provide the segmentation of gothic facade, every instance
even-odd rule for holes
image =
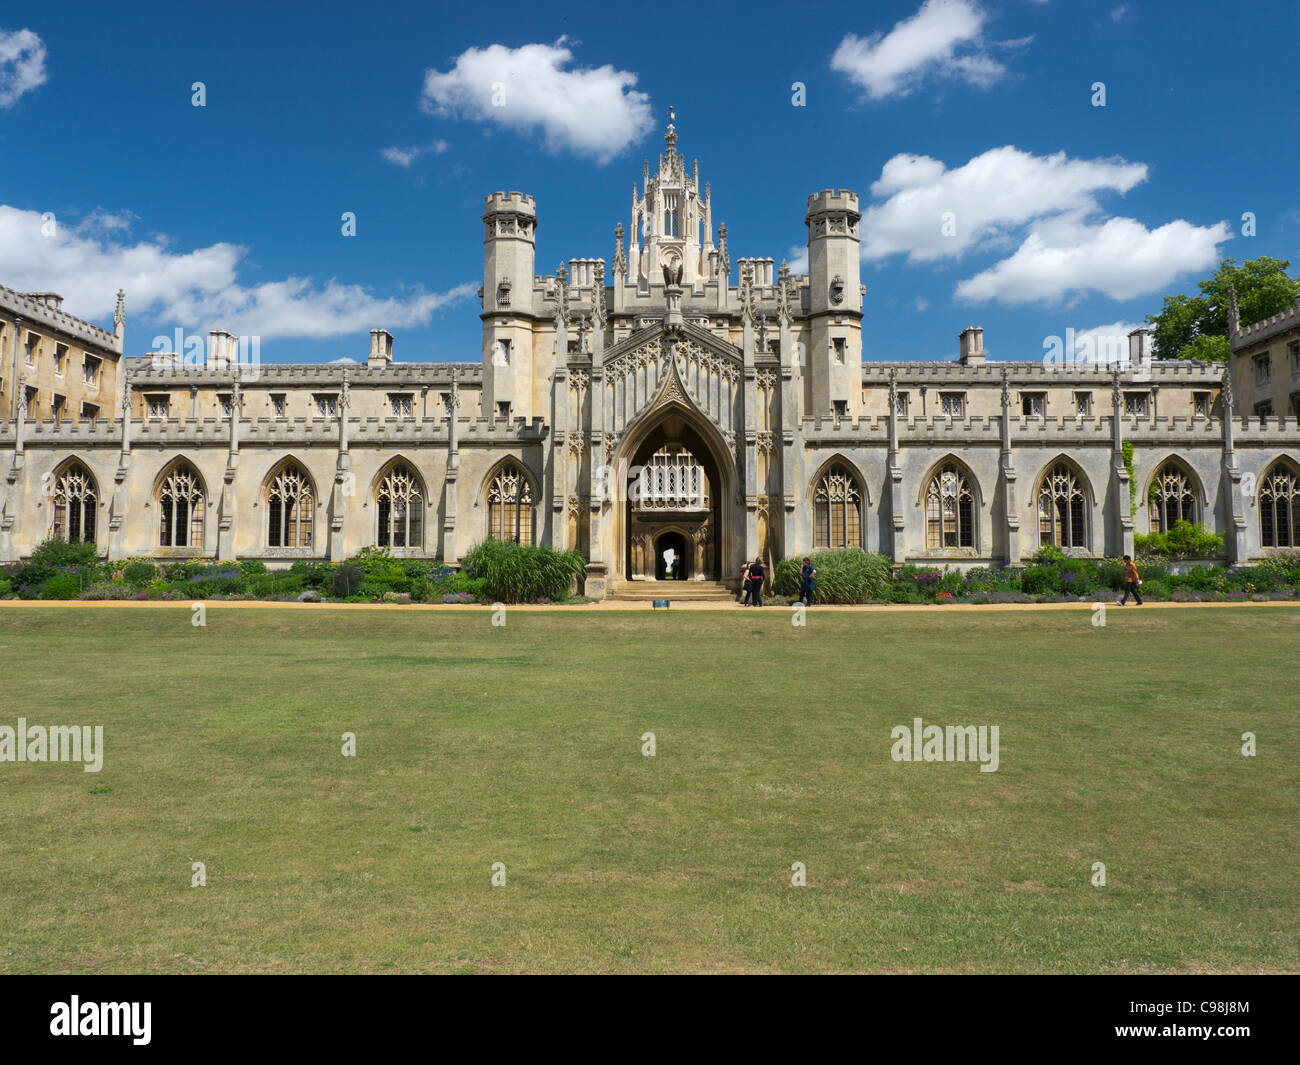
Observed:
[[[573,259],[545,277],[534,270],[539,213],[532,196],[503,191],[485,198],[481,357],[470,363],[397,363],[390,333],[375,328],[365,364],[254,364],[232,334],[212,332],[203,351],[123,357],[124,306],[120,298],[113,334],[64,313],[57,296],[0,290],[0,494],[0,561],[23,557],[48,536],[93,540],[108,557],[341,560],[368,544],[452,563],[488,536],[580,550],[588,558],[587,595],[622,594],[662,577],[733,584],[745,558],[798,556],[820,547],[858,546],[903,562],[945,566],[1018,564],[1045,543],[1088,556],[1133,553],[1133,535],[1194,519],[1223,535],[1229,561],[1295,549],[1300,538],[1300,430],[1294,408],[1239,406],[1223,366],[1152,360],[1145,329],[1102,358],[989,361],[979,327],[962,330],[955,359],[939,362],[895,361],[863,353],[858,196],[826,189],[806,199],[807,273],[797,275],[769,258],[730,259],[726,225],[714,225],[711,189],[681,154],[670,122],[655,173],[647,163],[632,192],[629,228],[615,227],[613,259]],[[1258,335],[1234,322],[1234,342]]]

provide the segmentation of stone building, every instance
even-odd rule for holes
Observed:
[[[1244,325],[1240,322],[1235,292],[1230,292],[1229,324],[1230,362],[1239,410],[1259,416],[1285,415],[1293,420],[1300,418],[1300,296],[1293,306],[1262,321]]]
[[[859,198],[849,190],[821,190],[806,199],[808,273],[796,275],[770,258],[730,258],[726,224],[715,225],[710,187],[680,152],[671,121],[657,167],[633,185],[628,228],[615,226],[612,259],[576,258],[543,276],[535,268],[539,205],[518,191],[485,198],[481,353],[473,363],[398,363],[390,333],[373,329],[365,364],[253,364],[240,338],[214,331],[197,358],[190,351],[121,359],[124,315],[120,299],[113,335],[62,314],[57,297],[0,292],[0,360],[4,364],[0,560],[21,558],[48,536],[92,538],[108,556],[342,560],[368,544],[452,564],[487,536],[576,549],[588,557],[587,594],[637,594],[662,577],[734,584],[745,558],[797,556],[820,547],[857,546],[905,563],[963,567],[1020,563],[1045,543],[1087,556],[1132,553],[1134,536],[1187,517],[1223,534],[1228,560],[1254,559],[1300,542],[1300,431],[1294,406],[1233,405],[1233,383],[1218,366],[1153,360],[1144,328],[1102,358],[991,361],[980,328],[963,329],[951,361],[896,361],[861,350],[865,292],[859,273]],[[77,358],[101,360],[98,387],[54,393]]]

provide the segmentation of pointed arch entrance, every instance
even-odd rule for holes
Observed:
[[[675,547],[673,572],[676,579],[717,581],[724,577],[723,534],[729,524],[725,506],[730,479],[708,442],[683,410],[666,410],[628,452],[627,489],[622,506],[622,567],[625,580],[656,580],[664,571],[663,551]]]

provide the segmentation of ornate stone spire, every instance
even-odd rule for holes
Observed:
[[[116,307],[114,315],[114,325],[115,329],[123,328],[125,322],[125,316],[124,303],[125,295],[124,290],[118,289]]]
[[[556,312],[557,325],[567,325],[569,321],[568,292],[568,277],[566,268],[562,262],[556,272],[556,299],[557,303]]]
[[[1234,337],[1240,332],[1240,315],[1237,296],[1234,285],[1229,284],[1228,297],[1229,304],[1227,320],[1228,329],[1230,338]]]
[[[752,262],[744,261],[741,268],[740,285],[740,297],[743,319],[746,324],[752,327],[756,324],[756,301],[754,291],[754,272]]]
[[[615,232],[615,251],[612,263],[613,274],[616,280],[626,275],[627,263],[624,247],[624,229],[621,222],[616,225]]]
[[[670,164],[676,159],[676,143],[677,139],[674,122],[675,118],[675,109],[671,104],[669,107],[669,122],[666,128],[665,138],[666,148],[666,156]]]
[[[719,240],[718,250],[719,258],[719,276],[724,279],[730,276],[730,262],[727,241],[727,224],[721,223],[718,230]]]
[[[781,327],[789,326],[792,320],[793,288],[793,281],[786,260],[783,259],[779,271],[776,295],[777,295],[778,322]]]
[[[603,337],[604,332],[607,321],[607,311],[605,303],[605,265],[603,260],[597,260],[595,267],[595,282],[593,296],[593,328]],[[619,234],[619,246],[616,255],[621,255],[621,234]],[[615,277],[618,277],[618,266],[616,261],[615,268]]]

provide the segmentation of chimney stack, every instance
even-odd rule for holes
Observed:
[[[985,360],[985,354],[983,346],[983,327],[968,327],[959,334],[960,348],[959,361],[961,365],[982,365]]]
[[[1151,361],[1150,330],[1143,325],[1128,333],[1130,364],[1134,366],[1147,366]]]
[[[206,368],[212,370],[227,370],[236,360],[236,337],[227,330],[211,330],[209,334],[209,339],[206,357]]]
[[[393,335],[386,330],[382,329],[371,329],[370,334],[370,348],[367,365],[372,368],[382,368],[393,364]]]

